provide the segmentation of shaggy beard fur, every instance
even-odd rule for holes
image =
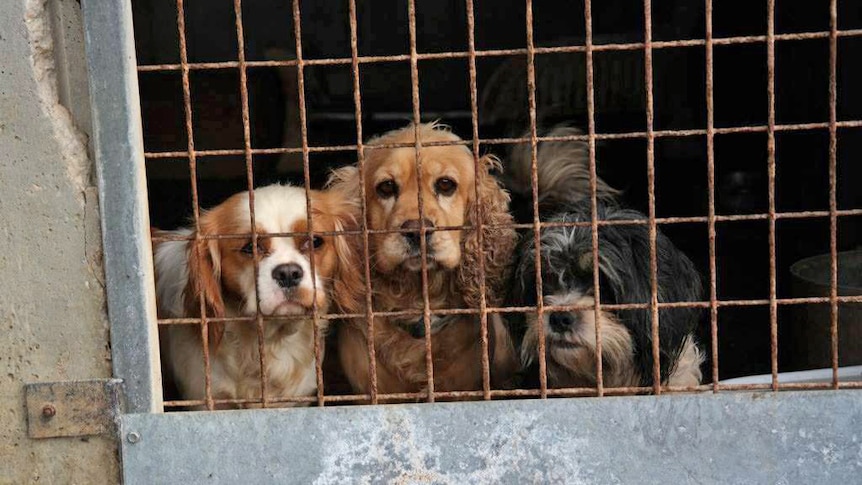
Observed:
[[[595,386],[596,380],[596,319],[601,320],[603,383],[608,387],[649,386],[653,385],[652,323],[650,309],[594,312],[594,302],[592,236],[590,227],[554,227],[543,230],[541,241],[541,268],[544,305],[549,306],[579,305],[585,308],[569,312],[546,312],[542,322],[533,315],[528,316],[522,348],[522,361],[525,368],[535,367],[540,325],[545,327],[548,384],[553,387]],[[649,303],[651,295],[649,231],[646,225],[607,225],[599,228],[599,256],[600,296],[602,304]],[[695,342],[693,333],[702,312],[696,308],[663,308],[659,312],[660,374],[662,384],[677,386],[693,386],[700,383],[703,357]],[[702,289],[699,276],[692,263],[659,231],[656,239],[659,302],[683,302],[700,300]],[[515,300],[518,305],[536,305],[534,237],[527,236],[519,250],[520,260],[516,271]],[[598,220],[621,220],[644,219],[641,213],[620,208],[612,203],[598,201]],[[553,222],[589,222],[591,217],[590,203],[582,200],[549,220]]]

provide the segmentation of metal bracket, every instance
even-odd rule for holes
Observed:
[[[121,414],[122,396],[121,387],[122,379],[94,379],[88,380],[25,384],[25,391],[28,420],[28,434],[30,438],[42,438],[73,437],[106,434],[114,434],[116,429],[116,418]]]

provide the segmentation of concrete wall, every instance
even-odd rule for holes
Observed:
[[[108,326],[105,307],[97,199],[92,160],[88,153],[89,109],[80,4],[75,0],[5,0],[0,3],[0,371],[0,483],[113,483],[120,479],[115,441],[109,438],[31,440],[27,437],[23,384],[33,382],[109,377],[111,372]]]

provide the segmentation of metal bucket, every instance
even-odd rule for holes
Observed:
[[[831,310],[829,302],[820,304],[793,305],[789,349],[792,354],[788,360],[792,367],[799,369],[808,369],[830,367],[832,362],[830,326],[831,322]],[[830,293],[830,254],[824,254],[800,260],[791,266],[792,282],[793,297],[828,297]],[[839,366],[862,365],[862,303],[838,303],[838,342]],[[862,295],[862,249],[838,253],[838,296],[853,296]]]

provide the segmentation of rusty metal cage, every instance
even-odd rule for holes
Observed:
[[[534,312],[541,318],[545,312],[584,309],[577,306],[551,306],[543,304],[541,271],[536,271],[537,307],[493,307],[484,300],[485,275],[480,263],[481,298],[479,308],[431,309],[428,296],[426,226],[421,227],[423,311],[374,312],[370,279],[369,235],[395,231],[370,229],[363,220],[362,230],[348,234],[361,235],[367,312],[363,314],[324,314],[313,308],[317,394],[267,399],[263,333],[267,318],[259,312],[253,317],[208,318],[201,297],[199,318],[159,319],[158,325],[199,325],[207,377],[204,401],[168,400],[165,407],[236,405],[269,405],[288,402],[324,404],[366,401],[376,403],[397,400],[427,400],[450,398],[491,399],[513,397],[584,396],[705,391],[861,388],[862,381],[839,381],[839,304],[862,304],[862,296],[839,296],[838,267],[838,220],[862,214],[862,208],[838,208],[838,134],[862,128],[862,119],[838,119],[838,45],[841,38],[862,37],[862,29],[839,29],[838,0],[829,1],[829,30],[776,34],[775,0],[766,1],[766,35],[713,36],[713,0],[705,0],[703,39],[654,40],[652,0],[643,0],[642,42],[596,43],[593,28],[593,4],[584,0],[584,42],[543,48],[534,42],[534,33],[542,27],[534,21],[532,0],[525,0],[526,48],[484,49],[476,48],[474,1],[465,0],[467,49],[460,51],[422,52],[417,47],[417,1],[407,0],[409,52],[392,55],[360,55],[356,0],[349,0],[349,57],[307,58],[303,53],[302,14],[299,0],[291,1],[295,60],[249,60],[246,52],[242,1],[233,0],[234,32],[221,32],[217,35],[236,35],[236,61],[190,62],[188,53],[185,1],[176,0],[176,29],[179,63],[138,65],[138,73],[180,73],[186,147],[179,150],[146,151],[147,162],[187,160],[196,241],[212,238],[252,238],[256,260],[258,237],[314,236],[309,228],[308,233],[200,235],[199,171],[202,158],[235,157],[243,160],[252,224],[255,228],[254,199],[256,157],[287,154],[300,155],[307,203],[312,182],[311,155],[319,153],[355,153],[362,178],[366,151],[382,148],[415,147],[418,177],[421,165],[419,136],[414,144],[364,145],[361,69],[375,64],[398,63],[409,65],[412,124],[417,129],[422,120],[419,61],[458,59],[468,66],[471,137],[462,143],[470,148],[477,170],[483,146],[529,144],[532,155],[532,222],[512,227],[534,230],[538,265],[541,228],[564,224],[540,221],[538,198],[537,147],[541,141],[587,141],[589,148],[590,185],[593,216],[589,224],[592,234],[594,281],[599,287],[599,226],[610,224],[644,224],[649,228],[652,295],[649,303],[606,305],[596,298],[593,310],[651,309],[652,320],[653,387],[607,388],[602,381],[601,333],[597,331],[596,387],[555,389],[547,387],[544,329],[539,325],[539,389],[492,389],[489,368],[488,316],[492,313]],[[324,392],[322,336],[318,334],[318,321],[352,317],[366,319],[372,343],[375,317],[423,316],[425,328],[427,392],[388,394],[377,392],[375,348],[369,342],[370,394],[328,395]],[[776,121],[775,53],[776,43],[828,39],[828,121],[783,124]],[[714,87],[714,47],[732,45],[764,45],[766,50],[767,123],[716,127]],[[828,131],[828,210],[780,211],[776,203],[776,134]],[[777,221],[828,218],[830,266],[829,296],[782,298],[777,289]],[[719,214],[716,210],[716,136],[748,133],[765,134],[767,142],[767,211],[743,214]],[[779,307],[812,304],[829,305],[832,379],[827,383],[790,383],[779,380]],[[702,48],[705,54],[705,128],[657,129],[655,119],[654,53],[677,48]],[[644,140],[646,147],[647,219],[604,222],[596,214],[597,180],[596,143],[608,140]],[[538,136],[536,57],[574,53],[585,56],[586,133],[562,138]],[[706,224],[708,239],[708,300],[696,302],[658,302],[656,240],[659,225]],[[526,58],[529,137],[480,138],[477,59],[513,57]],[[656,209],[656,140],[701,137],[706,141],[707,215],[660,217]],[[708,310],[710,383],[694,387],[676,388],[660,384],[659,308],[697,307]],[[764,220],[768,227],[768,297],[721,299],[717,291],[717,223]],[[645,129],[618,133],[598,131],[596,123],[594,54],[606,52],[637,52],[643,55]],[[719,382],[719,309],[755,306],[768,308],[770,384],[727,384]],[[215,399],[211,393],[208,325],[227,322],[243,322],[257,327],[261,370],[261,397],[255,400]],[[430,328],[432,315],[477,314],[481,325],[483,386],[479,391],[435,392]],[[298,147],[254,147],[248,85],[250,68],[294,69],[297,83],[300,142]],[[191,77],[199,71],[229,71],[238,74],[243,146],[200,150],[195,143],[195,118]],[[316,66],[342,66],[351,69],[355,144],[313,145],[309,142],[306,69]],[[424,219],[421,193],[419,197],[420,220]],[[443,227],[436,230],[471,229],[467,227]]]

